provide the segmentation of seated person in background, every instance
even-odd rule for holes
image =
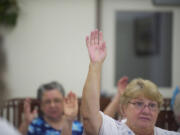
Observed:
[[[43,115],[36,118],[36,111],[30,112],[30,102],[28,99],[25,101],[24,108],[25,117],[19,129],[22,134],[25,135],[72,135],[81,135],[83,131],[83,128],[81,123],[75,120],[77,116],[78,110],[78,100],[75,94],[71,92],[70,92],[65,99],[64,94],[65,96],[64,88],[59,83],[55,82],[49,82],[51,83],[44,84],[39,87],[37,97],[40,102],[40,109]]]
[[[174,88],[173,94],[171,100],[171,109],[173,109],[174,104],[176,96],[179,94],[180,94],[180,91],[179,86],[176,86],[175,90]]]
[[[104,111],[104,115],[105,114],[113,118],[115,118],[116,113],[118,113],[119,117],[118,120],[122,120],[123,118],[122,109],[121,111],[120,102],[120,98],[121,96],[124,92],[128,83],[128,77],[124,76],[121,78],[120,79],[117,84],[117,90],[118,90],[116,95],[114,96],[112,100],[105,109]]]
[[[152,82],[148,80],[138,79],[133,80],[127,85],[126,89],[122,95],[120,99],[121,109],[122,107],[123,115],[128,119],[125,123],[117,121],[106,115],[102,112],[100,112],[100,87],[102,66],[106,56],[106,45],[103,39],[102,32],[96,30],[90,33],[92,34],[86,38],[86,43],[90,59],[89,70],[86,81],[84,86],[82,98],[82,103],[81,110],[83,119],[84,129],[84,133],[87,135],[180,135],[180,133],[175,132],[162,129],[154,126],[155,125],[163,100],[162,96],[158,90],[157,86]]]
[[[171,104],[174,106],[172,106],[175,118],[175,119],[177,122],[179,126],[178,132],[180,132],[180,90],[178,88],[177,86],[174,92],[174,96],[173,94],[174,97],[171,99],[175,101],[172,102],[175,104]]]

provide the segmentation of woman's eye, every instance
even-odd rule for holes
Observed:
[[[145,104],[142,102],[137,102],[135,103],[139,106],[143,106]]]
[[[152,103],[148,105],[152,108],[155,108],[156,106],[157,105]]]

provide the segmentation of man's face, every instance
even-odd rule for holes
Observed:
[[[46,117],[48,119],[54,120],[58,120],[61,119],[61,115],[62,116],[64,111],[63,106],[63,101],[64,99],[62,94],[56,89],[48,91],[46,91],[43,93],[41,103],[41,110],[43,113],[45,118]]]

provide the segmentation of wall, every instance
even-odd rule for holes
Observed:
[[[81,96],[84,83],[87,73],[89,60],[87,51],[85,45],[85,37],[91,30],[95,28],[95,13],[96,9],[95,0],[19,0],[20,6],[20,14],[17,26],[12,30],[5,33],[5,47],[8,67],[6,75],[6,80],[10,93],[9,97],[14,97],[35,96],[37,87],[41,84],[49,81],[56,80],[62,83],[67,91],[73,90],[79,96]],[[164,96],[170,97],[172,93],[172,89],[175,85],[180,83],[180,65],[179,61],[180,39],[179,37],[180,33],[180,7],[163,7],[153,6],[150,0],[102,0],[103,3],[102,8],[102,29],[104,33],[104,37],[107,43],[108,51],[108,55],[105,61],[102,76],[102,89],[109,94],[113,94],[117,91],[114,85],[114,68],[115,62],[114,58],[115,36],[115,11],[120,10],[139,10],[143,11],[147,10],[151,11],[156,10],[174,11],[173,32],[173,42],[172,83],[172,88],[160,88]]]
[[[180,33],[180,26],[179,28],[180,20],[180,7],[176,6],[154,6],[151,1],[152,0],[103,0],[102,9],[102,28],[104,33],[104,37],[107,43],[108,52],[108,55],[105,61],[102,76],[102,88],[106,93],[110,94],[114,94],[116,91],[116,87],[114,86],[115,76],[115,71],[114,73],[115,65],[115,53],[114,55],[115,49],[115,20],[115,15],[116,11],[167,11],[171,11],[174,13],[173,20],[173,31],[172,48],[173,46],[172,53],[172,87],[160,88],[161,93],[166,97],[171,97],[172,93],[172,89],[175,88],[176,85],[180,83],[180,73],[179,69],[180,69],[179,55],[180,45],[179,47],[180,39],[179,37]]]
[[[19,0],[20,10],[20,15],[18,19],[18,23],[16,27],[12,30],[5,32],[5,46],[7,61],[7,67],[6,80],[10,93],[9,97],[21,97],[28,96],[32,97],[36,96],[36,90],[39,85],[51,81],[56,80],[63,84],[67,92],[71,90],[75,92],[79,96],[81,96],[83,85],[85,81],[88,67],[89,60],[85,44],[85,37],[91,30],[95,28],[95,9],[96,5],[95,0],[75,0]]]

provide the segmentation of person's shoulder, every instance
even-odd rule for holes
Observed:
[[[125,124],[120,121],[116,120],[109,116],[100,111],[100,113],[102,117],[103,122],[109,123],[113,124],[112,123],[116,125],[120,125],[120,126]]]
[[[161,134],[170,135],[180,135],[180,133],[179,132],[171,131],[157,127],[155,127],[156,131],[155,131],[157,135]]]
[[[42,117],[38,117],[34,119],[31,123],[31,125],[43,125],[45,122],[43,118]]]
[[[49,124],[47,123],[46,122],[43,118],[44,117],[38,117],[34,119],[31,123],[28,128],[28,134],[32,135],[36,135],[40,133],[43,134],[45,134],[46,130],[49,130],[51,128]]]
[[[120,121],[118,121],[110,117],[102,112],[99,113],[102,115],[102,124],[100,130],[100,135],[107,135],[111,134],[116,135],[120,135],[129,134],[133,135],[133,131],[132,133],[131,131],[126,125],[126,124]]]

